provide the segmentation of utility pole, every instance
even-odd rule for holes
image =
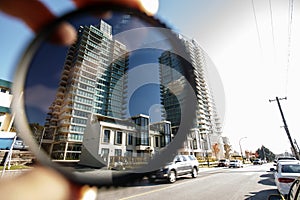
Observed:
[[[297,143],[296,139],[294,139],[294,144],[295,144],[297,148],[299,153],[300,153],[300,149]]]
[[[299,160],[300,159],[299,154],[299,153],[296,149],[291,137],[290,134],[285,118],[280,104],[279,100],[287,100],[287,97],[283,98],[279,98],[277,96],[275,100],[269,100],[269,102],[275,101],[276,99],[279,108],[282,119],[284,124],[284,128],[285,130],[291,145],[291,146],[296,158],[297,159]]]
[[[240,138],[239,143],[241,153],[242,159],[243,164],[245,164],[243,153],[242,146],[241,145],[241,141],[242,139],[246,139],[248,137],[242,137],[244,138]]]

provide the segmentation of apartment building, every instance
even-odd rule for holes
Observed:
[[[13,116],[12,116],[10,108],[12,99],[11,89],[12,83],[8,81],[0,79],[0,130],[3,131],[10,131],[13,121]]]
[[[126,93],[126,78],[125,73],[127,69],[128,61],[126,46],[112,38],[112,27],[102,20],[98,25],[79,26],[78,35],[78,41],[69,48],[65,61],[64,67],[56,97],[49,109],[49,113],[46,120],[42,146],[50,154],[53,159],[64,160],[78,160],[80,155],[83,137],[85,130],[88,117],[93,114],[98,115],[108,116],[121,119],[124,118],[124,107],[123,103]]]
[[[159,125],[154,125],[150,127],[150,121],[149,116],[140,114],[134,117],[128,117],[126,112],[128,83],[127,76],[129,57],[126,46],[112,36],[113,27],[101,19],[98,25],[81,26],[78,31],[78,41],[69,48],[65,61],[63,70],[55,99],[49,108],[49,112],[46,121],[43,133],[42,145],[43,149],[51,155],[52,159],[60,161],[75,160],[80,160],[80,164],[92,166],[102,166],[104,162],[109,162],[109,157],[116,156],[143,157],[148,155],[151,156],[161,148],[167,145],[171,140],[171,135],[170,122],[163,121],[159,123],[165,128],[158,129]],[[91,117],[96,118],[96,122],[91,130],[89,121]],[[96,142],[91,145],[90,137]]]
[[[221,139],[222,127],[218,114],[217,108],[214,101],[214,97],[210,87],[206,68],[209,67],[207,60],[209,58],[205,52],[200,47],[195,40],[191,40],[180,35],[178,35],[179,39],[184,43],[189,56],[189,62],[191,62],[193,69],[192,75],[194,78],[195,90],[197,101],[196,119],[193,127],[188,135],[181,151],[183,153],[193,154],[197,156],[205,156],[209,154],[212,156],[212,145],[216,142],[223,153],[223,143]],[[162,85],[174,85],[178,87],[181,87],[178,82],[182,77],[182,58],[178,55],[173,54],[172,52],[166,51],[161,55],[160,60],[161,67],[160,68],[160,78]],[[185,99],[184,93],[175,96],[168,88],[162,87],[161,90],[161,102],[164,107],[165,111],[162,117],[172,123],[172,130],[175,135],[180,125],[180,105]]]
[[[12,132],[12,126],[14,118],[14,116],[11,112],[10,106],[11,106],[12,97],[11,90],[12,83],[8,81],[1,79],[0,80],[0,149],[10,149],[13,142],[15,135],[16,137],[16,132]]]

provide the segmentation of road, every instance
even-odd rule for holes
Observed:
[[[140,183],[128,187],[104,189],[99,189],[98,199],[113,200],[119,199],[120,200],[165,200],[169,199],[180,200],[186,199],[197,200],[244,200],[266,200],[269,194],[277,193],[273,178],[273,174],[268,170],[273,166],[270,164],[265,164],[263,165],[249,165],[242,168],[221,168],[201,169],[197,178],[193,179],[188,176],[180,178],[178,181],[173,184],[169,184],[164,182],[148,183],[146,180]]]

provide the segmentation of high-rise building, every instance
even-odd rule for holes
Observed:
[[[56,96],[56,97],[49,109],[48,116],[46,120],[42,146],[50,154],[53,159],[65,160],[72,159],[79,159],[83,137],[88,117],[92,114],[114,117],[115,118],[124,118],[124,100],[126,96],[126,77],[125,73],[128,65],[128,57],[125,45],[113,38],[112,33],[112,27],[101,19],[99,25],[80,26],[78,33],[78,41],[70,47],[68,51]]]
[[[171,135],[170,122],[164,121],[150,126],[150,117],[145,114],[138,114],[130,118],[126,111],[128,103],[127,92],[129,87],[127,74],[129,65],[129,56],[128,51],[125,45],[114,38],[112,33],[113,27],[101,20],[99,25],[80,26],[78,33],[78,41],[70,47],[67,54],[55,99],[49,108],[49,112],[46,121],[42,135],[41,145],[46,152],[55,160],[80,160],[80,164],[97,167],[113,165],[109,160],[122,157],[136,157],[142,160],[150,157],[171,142]],[[97,127],[90,124],[91,118],[96,118]],[[114,29],[120,29],[120,24]],[[126,20],[123,22],[130,19],[125,15]],[[91,142],[90,138],[93,138],[93,142]]]
[[[10,107],[12,99],[12,95],[11,90],[12,83],[8,81],[0,79],[0,131],[10,131],[13,121],[13,117],[11,113]]]
[[[188,60],[192,63],[193,69],[190,75],[193,77],[194,83],[195,95],[197,99],[197,104],[196,117],[194,125],[189,133],[181,151],[184,153],[191,153],[197,156],[203,156],[208,154],[206,153],[212,153],[212,142],[216,142],[212,136],[216,136],[221,137],[221,124],[219,118],[212,91],[210,87],[207,72],[208,62],[206,62],[209,58],[195,40],[191,40],[180,35],[178,35],[179,38],[183,43],[189,56]],[[160,57],[160,80],[162,85],[173,85],[173,92],[175,87],[181,87],[179,82],[182,77],[182,70],[183,66],[181,62],[183,60],[180,56],[166,50]],[[180,125],[181,114],[180,111],[180,104],[185,100],[184,92],[180,95],[175,95],[172,91],[167,88],[162,86],[161,89],[161,101],[165,111],[162,117],[172,123],[172,130],[175,135]],[[220,141],[219,147],[224,148]]]
[[[10,108],[13,96],[12,97],[11,89],[12,83],[8,81],[1,79],[0,80],[0,149],[10,149],[12,144],[13,144],[14,137],[16,136],[16,132],[11,132],[14,131],[12,126],[13,124],[14,119],[14,115],[11,113],[11,109]]]

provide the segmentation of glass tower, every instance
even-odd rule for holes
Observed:
[[[83,136],[85,130],[88,117],[92,114],[107,116],[121,119],[125,117],[124,106],[124,100],[126,97],[126,73],[128,65],[128,56],[126,46],[112,37],[112,26],[101,20],[98,25],[81,26],[78,30],[78,41],[70,47],[67,54],[56,97],[49,109],[48,116],[46,120],[42,147],[49,153],[53,159],[64,160],[78,160],[80,155]]]
[[[216,107],[214,103],[214,98],[210,87],[206,68],[209,67],[207,61],[208,57],[198,44],[193,40],[188,39],[178,34],[178,37],[183,43],[189,56],[189,63],[190,61],[194,69],[190,72],[193,79],[193,83],[191,83],[194,87],[197,100],[196,118],[193,127],[187,137],[187,139],[184,143],[183,151],[195,154],[197,156],[202,156],[209,151],[211,152],[211,136],[217,129],[217,134],[221,135],[221,124],[218,119]],[[180,105],[185,99],[184,95],[174,95],[174,90],[176,94],[176,88],[179,88],[183,73],[181,70],[183,67],[182,62],[183,58],[171,52],[167,51],[161,55],[159,62],[160,62],[160,80],[162,85],[161,88],[161,102],[165,111],[162,115],[162,118],[171,122],[172,126],[172,133],[176,134],[177,130],[180,125],[181,116]],[[167,88],[166,86],[171,86],[172,91]]]

